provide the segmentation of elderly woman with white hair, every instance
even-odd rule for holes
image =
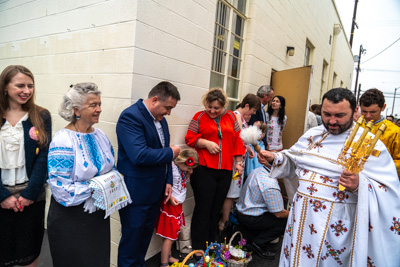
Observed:
[[[78,83],[71,88],[64,97],[59,113],[62,118],[69,122],[67,126],[56,133],[50,145],[48,159],[48,180],[52,193],[52,197],[50,205],[47,224],[50,249],[54,267],[67,266],[110,266],[110,225],[109,216],[104,220],[105,214],[103,210],[90,213],[84,211],[85,204],[91,197],[92,191],[87,181],[96,176],[105,174],[113,170],[115,161],[111,143],[103,131],[92,126],[100,121],[101,105],[100,91],[95,83]]]

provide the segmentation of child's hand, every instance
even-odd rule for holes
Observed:
[[[255,157],[255,153],[251,147],[247,145],[247,150],[249,158],[250,159],[254,158]]]
[[[179,204],[179,201],[175,198],[172,196],[171,196],[169,201],[171,205],[176,206]]]

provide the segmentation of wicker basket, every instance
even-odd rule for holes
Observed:
[[[216,266],[221,265],[226,266],[226,265],[224,261],[221,257],[222,248],[221,244],[217,243],[211,243],[207,248],[204,253],[205,257],[206,256],[209,254],[209,250],[214,247],[216,249],[215,252],[215,257],[213,260],[214,264],[218,265]],[[203,263],[205,259],[204,256],[202,260],[201,258],[196,264],[196,266],[202,266]]]
[[[226,260],[223,253],[221,253],[221,257],[223,260],[227,262],[227,267],[243,267],[248,265],[248,264],[252,259],[251,253],[250,255],[247,259],[237,260],[230,259]],[[233,241],[237,234],[240,234],[240,240],[243,240],[243,237],[240,231],[238,231],[234,233],[230,239],[229,243],[229,247],[231,246]]]
[[[184,264],[190,259],[192,255],[196,253],[200,253],[202,256],[203,260],[205,259],[204,252],[201,250],[195,250],[193,251],[188,254],[187,255],[181,263],[175,263],[171,266],[176,267],[174,266],[181,267],[186,267],[189,266]]]

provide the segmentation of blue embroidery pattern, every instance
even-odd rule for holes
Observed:
[[[93,135],[87,134],[88,135],[83,135],[82,138],[87,148],[88,154],[92,163],[97,167],[99,173],[104,163],[104,161],[99,149],[99,147]]]
[[[49,155],[48,158],[48,169],[51,173],[51,171],[56,172],[72,172],[74,164],[74,156],[56,154],[58,155]]]

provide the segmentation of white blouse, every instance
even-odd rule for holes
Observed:
[[[285,115],[283,123],[281,126],[278,122],[278,117],[271,116],[273,117],[269,117],[268,113],[266,114],[267,120],[267,126],[268,126],[266,135],[267,137],[268,149],[271,150],[282,150],[283,146],[282,141],[282,134],[286,124],[287,120],[287,116]]]
[[[1,176],[1,180],[3,184],[9,186],[13,186],[27,182],[29,180],[27,176],[25,165],[24,133],[23,128],[22,122],[28,120],[28,113],[26,113],[14,127],[7,120],[1,128],[0,133],[0,151],[1,155],[0,160]]]
[[[187,177],[185,172],[182,172],[174,162],[172,162],[173,179],[172,192],[172,196],[176,198],[179,202],[179,203],[183,203],[185,201],[186,197],[187,188],[186,185],[187,182],[189,177]]]
[[[113,149],[111,144],[104,132],[97,128],[91,133],[80,133],[64,128],[57,132],[50,143],[48,159],[48,171],[49,177],[47,181],[51,188],[52,193],[55,200],[64,206],[76,206],[87,200],[91,195],[91,190],[87,182],[91,178],[110,172],[114,167],[115,162]]]

